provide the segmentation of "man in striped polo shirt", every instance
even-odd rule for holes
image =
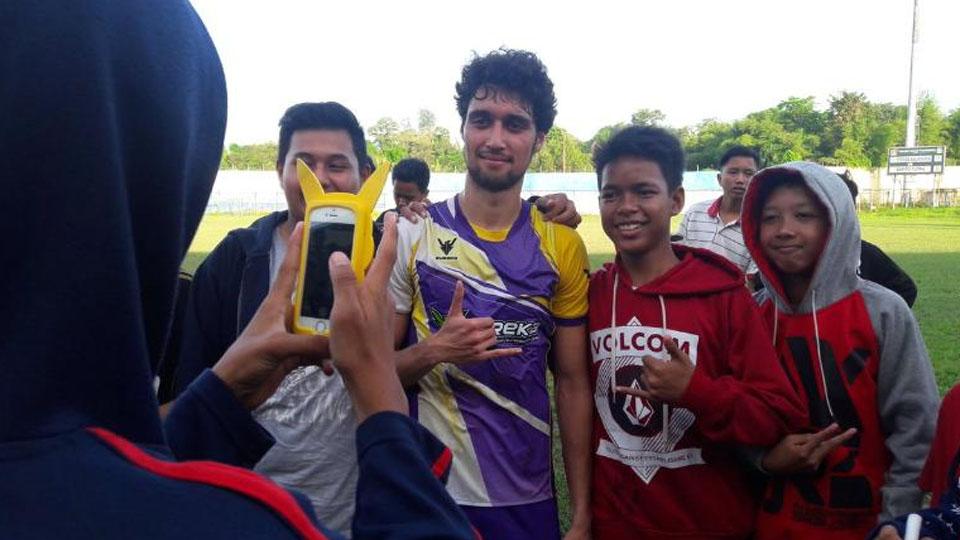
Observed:
[[[750,256],[743,238],[740,223],[740,212],[745,191],[751,179],[759,168],[759,156],[756,150],[743,146],[734,146],[727,150],[721,158],[718,182],[723,191],[723,196],[713,201],[706,201],[692,205],[686,212],[677,233],[681,238],[678,243],[694,247],[704,248],[724,256],[736,265],[749,277],[757,273],[757,268]]]

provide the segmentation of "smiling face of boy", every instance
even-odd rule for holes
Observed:
[[[679,213],[683,206],[684,196],[682,187],[671,192],[657,162],[637,157],[624,156],[614,160],[603,168],[600,185],[600,211],[603,230],[614,243],[619,253],[630,256],[641,256],[669,243],[671,217]]]
[[[829,227],[826,210],[811,191],[804,186],[786,185],[773,190],[762,207],[760,215],[759,240],[764,254],[781,274],[811,276],[825,244]]]

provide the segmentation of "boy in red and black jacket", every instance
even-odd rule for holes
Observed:
[[[807,407],[810,424],[800,433],[787,437],[769,451],[760,463],[773,477],[768,484],[757,523],[757,539],[815,538],[829,540],[863,539],[879,521],[919,509],[922,495],[916,484],[932,437],[938,402],[938,395],[930,362],[916,321],[904,300],[890,290],[856,275],[860,256],[860,230],[852,199],[838,175],[815,163],[795,162],[764,169],[753,178],[744,200],[742,223],[745,241],[758,268],[765,287],[756,297],[782,365]]]
[[[770,445],[805,420],[800,402],[779,366],[741,272],[731,263],[709,251],[670,244],[670,219],[683,208],[682,172],[685,159],[678,139],[660,128],[630,127],[618,133],[595,153],[603,229],[617,247],[617,258],[595,274],[590,281],[589,331],[595,399],[592,522],[596,538],[747,538],[752,530],[757,499],[735,450],[738,445]]]

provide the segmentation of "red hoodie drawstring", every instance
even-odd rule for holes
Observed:
[[[619,348],[619,341],[616,334],[616,323],[617,301],[619,278],[619,268],[614,268],[614,277],[611,320],[610,327],[613,345],[611,360],[609,364],[610,388],[610,396],[616,396],[616,377]]]
[[[662,413],[663,423],[661,433],[664,438],[664,443],[669,445],[669,436],[670,414],[668,404],[664,403],[662,405]],[[662,333],[662,339],[673,339],[667,334],[665,301],[662,295],[658,295],[661,311]]]
[[[614,268],[614,278],[610,330],[613,343],[612,354],[609,364],[610,390],[612,396],[616,396],[616,377],[619,361],[618,357],[619,353],[619,336],[617,332],[616,318],[617,308],[617,298],[619,287],[619,268]],[[668,404],[662,403],[662,415],[663,421],[661,434],[664,438],[665,442],[669,440],[669,424],[670,416]],[[661,309],[662,340],[671,339],[668,335],[666,319],[666,310],[664,298],[662,294],[657,294]]]
[[[812,289],[812,293],[811,304],[815,335],[815,345],[817,357],[820,369],[821,380],[824,396],[828,411],[832,419],[836,420],[832,407],[825,377],[825,368],[821,354],[819,330],[818,325],[816,299],[816,289]]]

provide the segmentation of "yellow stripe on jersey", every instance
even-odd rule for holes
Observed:
[[[550,425],[546,422],[538,418],[520,405],[513,401],[504,397],[489,387],[478,381],[473,377],[453,364],[446,365],[448,375],[471,387],[479,393],[495,404],[515,415],[546,436],[550,436]]]
[[[563,319],[575,319],[585,317],[588,309],[587,295],[589,280],[589,262],[584,244],[578,233],[572,228],[543,220],[542,214],[535,206],[531,206],[531,219],[534,230],[541,238],[540,248],[545,257],[557,272],[559,280],[549,306],[552,316]]]
[[[456,457],[456,466],[452,468],[446,487],[451,496],[461,504],[490,505],[490,499],[482,479],[482,475],[472,439],[451,387],[444,374],[451,365],[442,364],[435,367],[418,382],[422,390],[417,397],[418,421],[451,450]]]

